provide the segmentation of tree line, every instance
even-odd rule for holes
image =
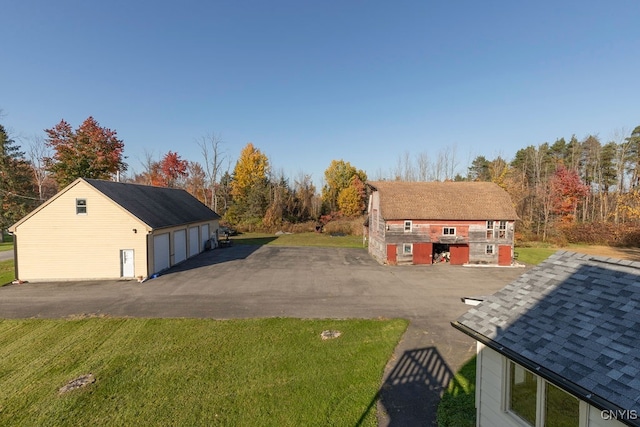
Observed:
[[[102,126],[93,117],[89,117],[75,129],[64,120],[44,131],[45,137],[37,136],[29,139],[26,152],[0,124],[0,229],[5,229],[79,177],[110,180],[184,189],[222,216],[228,223],[255,228],[277,228],[286,223],[322,222],[341,215],[349,217],[362,215],[366,205],[365,172],[342,160],[333,160],[325,172],[325,184],[318,193],[310,174],[300,173],[292,182],[280,171],[273,170],[266,155],[251,143],[245,145],[232,170],[231,160],[224,152],[224,141],[214,133],[197,138],[196,142],[200,149],[202,162],[188,161],[182,158],[178,152],[169,151],[156,160],[150,152],[145,152],[142,171],[129,174],[124,151],[124,142],[118,138],[116,131]]]
[[[292,181],[281,171],[273,170],[265,153],[251,143],[244,147],[235,163],[225,153],[223,140],[214,133],[195,139],[201,154],[201,162],[183,160],[178,152],[170,151],[156,159],[147,151],[140,172],[128,173],[123,142],[114,130],[102,126],[91,116],[75,129],[64,120],[44,131],[44,136],[31,137],[26,147],[21,147],[0,123],[0,226],[3,230],[77,178],[116,179],[127,182],[184,189],[221,215],[228,223],[256,228],[276,228],[288,223],[325,222],[337,217],[357,217],[366,212],[367,174],[344,160],[333,160],[325,171],[322,188],[316,188],[310,175],[301,172]],[[443,147],[437,153],[403,154],[388,175],[378,171],[375,179],[410,181],[489,181],[498,184],[510,194],[520,219],[517,226],[519,236],[525,239],[565,239],[603,243],[624,243],[640,223],[640,125],[629,134],[619,131],[611,141],[604,142],[596,135],[590,135],[580,140],[574,135],[568,141],[563,138],[519,149],[512,160],[475,156],[463,174],[459,172],[456,147]]]

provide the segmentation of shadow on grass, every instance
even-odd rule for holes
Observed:
[[[368,413],[375,409],[376,401],[381,405],[381,409],[387,414],[389,427],[436,426],[436,413],[442,392],[446,388],[453,377],[453,373],[435,347],[424,348],[405,351],[360,419],[355,426],[360,426]]]
[[[476,371],[476,356],[474,356],[454,375],[443,395],[437,411],[437,418],[439,426],[444,427],[472,427],[476,425],[475,391]]]

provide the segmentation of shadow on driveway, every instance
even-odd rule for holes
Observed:
[[[246,259],[263,245],[257,245],[241,244],[227,247],[221,247],[211,250],[203,252],[198,255],[188,259],[181,263],[161,273],[162,276],[169,275],[176,273],[227,262]]]
[[[360,426],[368,412],[374,408],[377,402],[381,405],[378,412],[380,425],[392,427],[423,426],[436,426],[436,414],[441,395],[448,385],[454,374],[435,347],[426,347],[418,349],[407,350],[403,354],[358,422],[355,426]]]

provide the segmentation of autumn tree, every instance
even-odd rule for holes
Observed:
[[[365,172],[357,169],[348,162],[341,160],[333,160],[324,173],[325,181],[322,191],[322,198],[325,212],[336,212],[339,210],[338,199],[340,192],[350,186],[354,176],[358,176],[361,182],[366,182],[367,177]]]
[[[301,221],[305,221],[318,218],[320,213],[318,201],[317,202],[316,188],[311,178],[311,175],[300,173],[294,182],[294,186],[293,190],[295,203],[296,203],[295,212],[296,217]]]
[[[239,158],[236,163],[233,174],[233,179],[231,183],[231,194],[233,198],[233,204],[231,209],[227,212],[228,216],[233,222],[238,221],[250,222],[254,223],[262,220],[268,203],[268,183],[267,176],[270,171],[268,157],[258,149],[250,142],[242,150]]]
[[[222,171],[222,167],[226,157],[222,149],[223,140],[217,134],[211,133],[198,139],[197,143],[201,150],[204,165],[203,170],[205,174],[205,184],[208,190],[209,197],[205,203],[213,210],[217,212],[218,208],[217,204],[218,200],[217,193],[218,179]]]
[[[341,191],[338,196],[338,206],[341,213],[347,217],[362,215],[366,207],[366,192],[364,184],[357,174],[352,176],[352,178],[349,186]]]
[[[175,152],[170,151],[165,154],[159,164],[163,186],[170,187],[182,187],[183,181],[188,175],[187,169],[189,165],[188,161],[183,159]]]
[[[46,159],[47,167],[53,174],[60,187],[64,187],[79,177],[98,179],[110,179],[119,172],[126,170],[126,166],[123,155],[124,145],[122,141],[118,139],[116,131],[101,126],[91,115],[74,131],[70,124],[63,120],[51,129],[45,129],[47,136],[47,145],[54,150],[53,156]]]
[[[187,175],[184,188],[186,191],[195,197],[204,204],[207,205],[211,197],[210,190],[207,184],[206,174],[202,166],[198,162],[194,162],[188,162],[188,166],[186,171]]]
[[[578,206],[589,193],[589,188],[580,178],[576,171],[568,169],[561,164],[551,179],[550,192],[552,199],[554,213],[560,215],[561,221],[565,223],[576,221]]]
[[[38,202],[37,195],[34,191],[31,169],[20,148],[8,134],[3,125],[0,125],[0,232],[20,219],[31,210],[36,207]]]
[[[51,178],[50,173],[47,169],[45,160],[51,156],[50,150],[46,143],[45,139],[39,135],[35,135],[31,138],[29,138],[27,157],[28,158],[38,192],[38,197],[40,201],[46,200],[55,194],[58,190],[57,185]]]

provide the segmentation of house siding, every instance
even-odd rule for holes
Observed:
[[[514,427],[521,427],[525,425],[512,415],[504,410],[503,397],[506,393],[504,383],[505,368],[507,361],[506,357],[478,342],[477,347],[476,392],[477,426]],[[616,420],[607,420],[602,417],[600,410],[580,400],[580,427],[623,427],[624,424]],[[586,412],[588,420],[581,414]]]
[[[134,249],[135,276],[147,276],[146,242],[147,230],[145,225],[86,183],[79,181],[75,185],[50,204],[43,206],[41,210],[17,227],[15,231],[19,241],[18,271],[20,280],[31,281],[72,280],[120,277],[120,249]],[[79,197],[87,200],[87,214],[76,214],[76,201]]]

